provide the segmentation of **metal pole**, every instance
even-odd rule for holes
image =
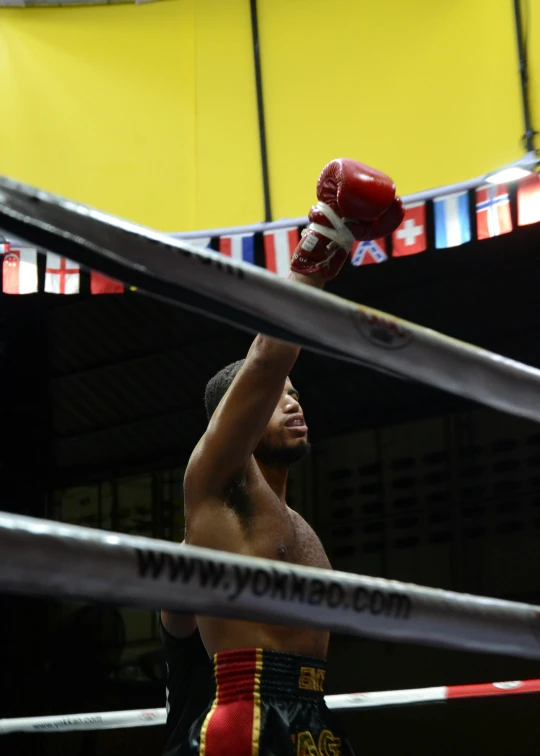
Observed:
[[[260,150],[264,200],[264,214],[266,223],[272,221],[267,150],[264,105],[262,87],[262,81],[259,38],[257,6],[257,0],[250,0],[254,70],[255,74]]]
[[[534,137],[536,133],[532,127],[528,89],[528,65],[526,51],[523,38],[523,33],[520,4],[520,0],[513,0],[519,67],[522,103],[525,131],[523,138],[527,152],[531,152],[535,150],[534,143]]]

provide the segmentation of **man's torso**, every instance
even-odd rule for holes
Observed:
[[[315,567],[330,568],[330,564],[319,538],[303,518],[280,501],[257,470],[252,468],[244,480],[233,485],[224,501],[203,503],[192,509],[186,505],[187,543],[240,554],[277,560]],[[321,657],[325,657],[328,643],[328,633],[315,630],[199,616],[198,623],[202,637],[210,655],[223,650],[254,647]]]

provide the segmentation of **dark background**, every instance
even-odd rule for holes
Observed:
[[[489,410],[420,384],[304,352],[291,376],[301,395],[314,446],[312,460],[293,473],[290,502],[310,520],[322,538],[335,568],[464,591],[540,603],[538,544],[540,531],[540,428],[533,423]],[[220,367],[244,355],[252,337],[219,323],[132,292],[116,296],[0,296],[0,359],[2,363],[2,509],[176,540],[182,533],[181,470],[205,426],[202,398],[205,383]],[[164,687],[154,618],[145,613],[78,607],[19,597],[1,597],[0,717],[164,706]],[[540,368],[539,331],[540,225],[517,229],[505,237],[360,268],[349,267],[329,288],[333,292]],[[534,695],[347,713],[342,717],[358,753],[470,754],[489,753],[516,756],[540,753],[540,698]],[[399,645],[355,638],[333,638],[327,693],[540,678],[540,662]],[[2,754],[159,754],[163,739],[163,727],[111,732],[4,736],[1,741]]]

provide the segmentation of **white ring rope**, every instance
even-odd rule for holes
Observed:
[[[0,226],[43,249],[48,249],[167,300],[253,332],[262,332],[341,359],[368,365],[427,383],[498,409],[540,421],[540,370],[307,286],[282,280],[269,272],[196,247],[170,237],[6,178],[0,178]]]
[[[128,728],[157,725],[162,725],[166,723],[166,708],[157,708],[156,709],[130,710],[111,712],[101,712],[77,714],[0,719],[0,735],[18,732],[60,732],[83,731]]]
[[[525,604],[462,594],[393,581],[233,554],[142,537],[102,531],[0,512],[0,591],[99,601],[156,609],[160,608],[194,613],[325,629],[401,642],[418,642],[438,646],[514,655],[527,658],[540,658],[540,608]]]
[[[373,708],[378,708],[387,706],[446,701],[458,699],[533,693],[540,693],[540,679],[457,686],[443,686],[413,689],[330,695],[324,698],[328,707],[335,710]],[[0,735],[16,732],[58,732],[98,730],[161,725],[165,724],[167,716],[165,708],[150,709],[34,717],[0,719]]]

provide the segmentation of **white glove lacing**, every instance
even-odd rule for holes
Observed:
[[[316,206],[316,210],[321,211],[332,224],[333,228],[321,225],[317,223],[311,223],[306,231],[314,231],[329,238],[336,245],[335,249],[329,246],[329,250],[332,254],[328,261],[332,258],[339,247],[349,252],[351,251],[355,238],[353,234],[346,225],[344,221],[338,216],[332,208],[325,203],[319,201]],[[305,241],[306,245],[303,243],[302,248],[309,250],[307,245],[311,243],[311,250],[316,244],[316,238],[308,236]]]

